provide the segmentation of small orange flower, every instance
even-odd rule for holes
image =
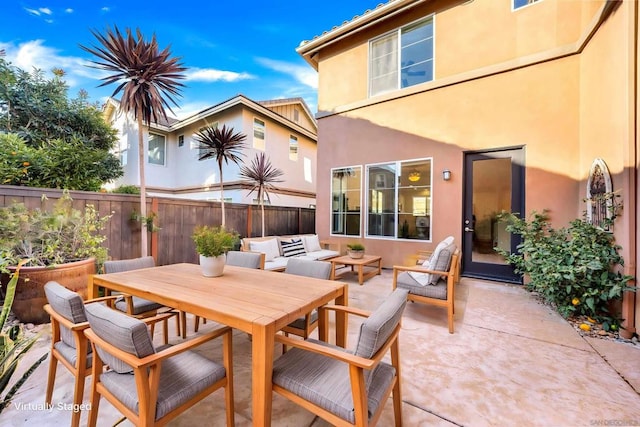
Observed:
[[[17,156],[17,152],[13,151],[10,153],[15,156],[16,154]]]
[[[23,166],[25,167],[30,166],[30,163],[26,161],[24,163],[23,161]]]
[[[575,306],[579,304],[580,302],[581,301],[577,298],[573,298],[572,303]]]

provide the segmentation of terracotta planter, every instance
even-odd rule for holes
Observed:
[[[199,261],[202,271],[203,275],[206,277],[218,277],[222,275],[226,261],[226,254],[221,255],[216,257],[207,257],[199,254]]]
[[[95,258],[63,264],[53,267],[21,267],[20,274],[13,305],[11,310],[21,322],[40,324],[50,322],[48,314],[43,310],[43,306],[48,303],[44,291],[44,285],[50,281],[55,281],[69,289],[80,294],[82,298],[86,300],[89,276],[96,273]],[[2,283],[6,284],[9,279],[9,275],[2,275]],[[13,272],[13,268],[8,268]]]

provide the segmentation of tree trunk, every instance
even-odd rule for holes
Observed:
[[[221,206],[222,226],[224,229],[226,224],[225,217],[225,204],[224,197],[223,180],[222,163],[220,160],[219,164],[220,180],[220,192]]]
[[[146,222],[146,185],[145,181],[144,146],[144,136],[143,129],[142,112],[138,111],[137,118],[138,116],[138,148],[140,188],[140,210],[141,232],[141,257],[147,256],[148,250],[147,248],[148,244],[148,240]]]

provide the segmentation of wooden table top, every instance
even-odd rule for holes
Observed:
[[[376,261],[381,260],[381,256],[373,255],[369,255],[365,254],[362,258],[351,258],[350,256],[346,255],[338,257],[332,258],[328,260],[335,264],[357,265],[361,265],[371,263]]]
[[[334,298],[343,294],[344,283],[254,269],[229,266],[225,266],[223,275],[219,277],[203,277],[199,265],[183,263],[117,273],[93,275],[94,285],[107,287],[113,290],[129,293],[187,312],[199,315],[244,331],[251,333],[253,324],[265,325],[275,323],[276,330],[283,327],[304,314]]]

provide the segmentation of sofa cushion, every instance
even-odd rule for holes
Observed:
[[[265,261],[273,261],[276,257],[281,256],[278,242],[279,241],[275,238],[262,241],[252,241],[249,243],[250,247],[250,251],[261,252],[265,254]]]
[[[293,239],[291,240],[281,240],[280,242],[282,250],[282,255],[285,257],[293,257],[306,254],[306,252],[303,243],[301,239]]]
[[[288,257],[287,257],[280,256],[275,258],[271,261],[265,261],[264,269],[267,270],[275,270],[284,269],[286,266],[289,259]]]
[[[309,236],[301,236],[305,249],[306,253],[313,252],[323,250],[320,244],[318,235],[311,235]]]
[[[304,257],[315,260],[322,260],[335,257],[339,255],[339,252],[331,250],[325,249],[315,251],[311,252],[307,252],[304,256]]]

